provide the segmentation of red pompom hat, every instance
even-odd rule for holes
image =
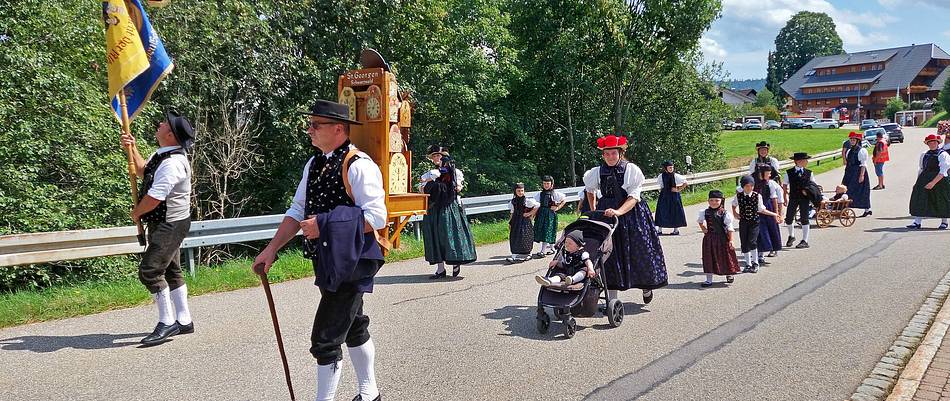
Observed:
[[[620,149],[626,149],[628,145],[626,137],[620,136],[610,135],[605,136],[597,139],[597,145],[598,149],[603,150],[619,148]]]
[[[863,138],[863,134],[861,133],[856,132],[852,131],[849,135],[849,139],[855,139],[862,140]]]
[[[930,134],[926,136],[924,140],[925,143],[932,141],[941,142],[941,136],[936,134]]]

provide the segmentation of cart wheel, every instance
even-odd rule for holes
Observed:
[[[618,327],[622,324],[624,315],[624,307],[622,303],[619,299],[613,299],[608,302],[607,309],[607,315],[609,324],[613,327]]]
[[[571,317],[564,321],[565,327],[565,336],[568,338],[573,338],[576,333],[576,323],[575,318]]]
[[[827,227],[831,224],[832,220],[831,212],[826,209],[821,209],[823,210],[819,210],[816,216],[816,222],[819,228],[823,228]]]
[[[546,334],[549,330],[551,321],[550,317],[547,313],[543,311],[539,311],[537,318],[537,329],[540,334]]]
[[[853,209],[849,208],[845,208],[841,213],[839,219],[843,227],[849,227],[853,225],[856,219],[856,215]]]

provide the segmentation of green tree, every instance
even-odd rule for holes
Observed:
[[[884,112],[884,117],[892,121],[893,122],[897,122],[895,118],[895,113],[902,111],[907,109],[907,104],[899,97],[895,97],[888,100]]]
[[[764,107],[768,105],[774,105],[775,95],[767,88],[763,88],[761,91],[757,92],[756,98],[753,104],[758,107]]]
[[[824,13],[817,12],[801,11],[793,16],[780,31],[775,40],[775,52],[771,54],[772,58],[770,63],[767,77],[768,81],[766,86],[779,98],[785,97],[780,85],[799,69],[812,59],[816,57],[843,53],[842,41],[835,29],[835,24],[831,17]]]
[[[950,110],[950,79],[947,79],[944,84],[940,93],[938,97],[940,106],[943,110]]]

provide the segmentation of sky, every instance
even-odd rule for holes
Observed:
[[[722,0],[722,15],[701,38],[701,47],[707,61],[720,61],[731,79],[745,79],[766,78],[768,52],[775,49],[774,40],[779,31],[794,14],[800,11],[824,12],[833,18],[845,52],[853,52],[929,43],[933,43],[950,53],[950,0]]]

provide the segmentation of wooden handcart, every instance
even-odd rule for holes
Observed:
[[[838,219],[843,227],[849,227],[854,224],[856,217],[854,210],[850,208],[851,199],[834,201],[822,200],[815,217],[818,228],[824,228],[830,226],[835,219]]]

